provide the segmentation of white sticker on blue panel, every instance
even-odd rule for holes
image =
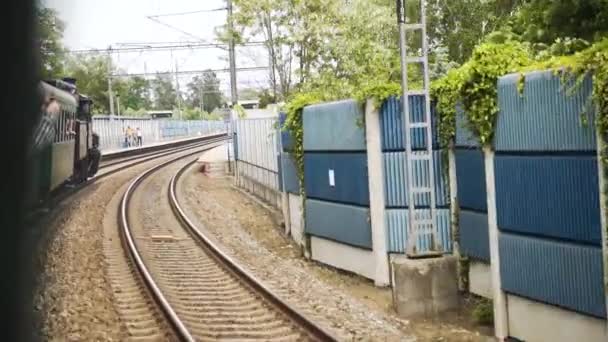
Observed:
[[[335,187],[335,182],[334,171],[333,169],[329,169],[329,184],[331,187]]]

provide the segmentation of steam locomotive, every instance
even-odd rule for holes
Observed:
[[[85,95],[78,93],[76,86],[76,80],[71,78],[65,78],[61,80],[40,81],[39,85],[40,95],[48,98],[53,97],[58,103],[60,107],[60,114],[56,123],[55,132],[52,143],[33,153],[30,162],[31,167],[30,198],[30,203],[34,204],[47,198],[54,191],[66,184],[76,184],[84,182],[90,177],[94,176],[97,171],[100,157],[99,146],[99,136],[93,132],[91,113],[92,100]]]

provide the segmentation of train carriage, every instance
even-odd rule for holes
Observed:
[[[76,89],[75,80],[67,78],[63,80],[42,81],[39,85],[42,96],[53,97],[59,105],[60,111],[59,117],[56,121],[55,132],[52,143],[32,153],[31,158],[30,204],[34,204],[48,197],[49,194],[67,183],[78,184],[95,174],[99,160],[99,153],[98,148],[99,142],[92,129],[91,110],[92,101],[84,95],[78,93]]]

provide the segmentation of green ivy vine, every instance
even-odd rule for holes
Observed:
[[[431,84],[431,92],[435,105],[437,120],[437,129],[440,146],[444,147],[448,147],[455,138],[456,130],[456,111],[457,105],[460,100],[460,94],[469,65],[465,63],[463,66],[449,71],[446,76],[436,81]]]
[[[303,127],[303,110],[306,106],[318,103],[324,100],[323,94],[316,92],[312,92],[310,93],[299,93],[293,96],[286,104],[284,108],[286,113],[286,119],[282,129],[289,132],[293,140],[293,146],[292,157],[296,165],[296,169],[298,177],[301,195],[304,199],[304,153],[303,140],[304,136]]]
[[[478,139],[482,146],[490,145],[493,139],[496,121],[499,110],[497,100],[497,82],[500,77],[516,71],[532,62],[531,54],[521,43],[509,42],[502,44],[495,44],[489,43],[478,46],[474,51],[471,59],[468,63],[467,71],[464,75],[464,80],[460,93],[468,126]]]
[[[523,95],[526,72],[540,70],[552,70],[561,77],[563,84],[572,84],[569,90],[570,95],[576,91],[585,78],[591,76],[593,81],[592,101],[595,106],[595,120],[599,134],[598,139],[602,139],[603,147],[599,154],[604,179],[608,179],[608,37],[571,56],[552,56],[533,59],[529,49],[523,43],[509,42],[501,44],[483,44],[476,48],[471,59],[463,66],[450,72],[443,78],[434,82],[431,88],[437,107],[440,140],[444,147],[455,139],[455,126],[456,103],[463,102],[468,127],[478,138],[481,144],[487,146],[492,143],[498,111],[497,96],[497,82],[499,77],[516,72],[521,73],[517,84],[518,94]],[[606,198],[606,210],[603,214],[608,222],[608,183],[602,191]],[[608,292],[608,281],[604,286]],[[608,266],[608,256],[604,262]]]
[[[400,96],[402,92],[401,84],[394,82],[372,82],[363,87],[355,94],[355,98],[360,104],[364,104],[368,99],[373,99],[376,106],[381,106],[383,102],[387,99],[392,96]]]

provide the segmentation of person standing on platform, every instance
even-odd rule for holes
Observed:
[[[143,135],[141,130],[138,126],[136,129],[137,146],[140,146],[141,148],[143,141],[142,143]]]

